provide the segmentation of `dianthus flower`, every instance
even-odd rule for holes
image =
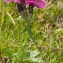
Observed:
[[[32,4],[37,7],[40,8],[45,8],[47,4],[48,3],[44,0],[25,0],[25,4]],[[15,1],[13,2],[21,3],[22,0],[6,0],[6,2],[10,2]]]

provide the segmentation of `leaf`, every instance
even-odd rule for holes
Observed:
[[[41,59],[43,58],[35,58],[39,53],[36,49],[35,51],[31,51],[30,54],[30,59],[34,62],[43,63],[45,62]]]
[[[30,54],[30,58],[32,59],[36,57],[39,53],[37,50],[35,51],[31,51]]]

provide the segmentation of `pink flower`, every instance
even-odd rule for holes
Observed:
[[[11,2],[13,0],[6,0],[6,2]]]
[[[39,8],[45,8],[47,4],[48,3],[44,0],[27,0],[26,3],[27,4],[29,4],[33,3],[34,5],[35,6]]]
[[[6,2],[12,2],[12,1],[20,3],[20,0],[6,0]]]
[[[48,3],[44,0],[25,0],[25,4],[32,4],[37,7],[40,8],[45,8],[47,4]],[[14,1],[15,2],[20,3],[20,0],[6,0],[6,2],[10,2]]]

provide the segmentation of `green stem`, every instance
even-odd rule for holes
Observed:
[[[28,18],[28,14],[25,9],[22,13],[21,11],[21,16],[25,19],[27,26],[27,30],[30,36],[30,37],[33,41],[41,55],[41,52],[39,48],[38,47],[37,43],[36,43],[32,33],[31,28],[29,22],[30,19],[31,21],[30,16]]]
[[[32,33],[30,25],[28,21],[26,21],[27,25],[27,30],[31,38],[39,51],[41,54],[41,52],[38,47],[36,42],[35,41],[35,40]]]

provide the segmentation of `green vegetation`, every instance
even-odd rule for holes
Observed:
[[[35,7],[34,12],[32,18],[29,22],[33,35],[35,41],[38,47],[37,48],[30,36],[27,30],[26,26],[27,26],[26,22],[21,16],[18,12],[17,8],[15,3],[5,3],[5,0],[0,0],[0,62],[3,63],[1,62],[5,63],[5,59],[6,60],[8,59],[7,63],[63,63],[63,0],[50,0],[48,3],[47,7],[43,10],[36,8]]]

